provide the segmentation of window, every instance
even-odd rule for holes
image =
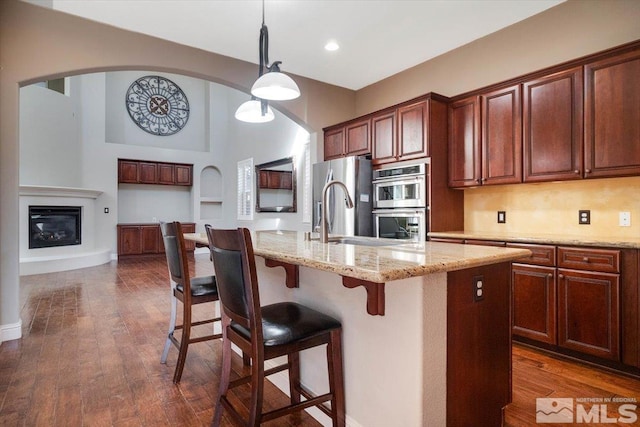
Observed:
[[[237,167],[237,220],[253,220],[253,168],[253,158],[249,158],[238,162]]]

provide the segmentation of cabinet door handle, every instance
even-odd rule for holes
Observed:
[[[558,274],[558,278],[560,279],[564,279],[564,275],[562,274]]]
[[[585,173],[591,173],[591,169],[585,169]]]
[[[589,263],[589,258],[587,257],[583,257],[582,261],[585,263]]]
[[[552,273],[548,273],[547,277],[550,279],[553,278],[553,274]]]
[[[578,174],[581,172],[577,169],[576,168],[573,172],[575,173],[573,174]]]

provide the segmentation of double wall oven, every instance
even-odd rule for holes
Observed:
[[[373,170],[373,220],[376,237],[402,239],[419,242],[426,240],[428,219],[428,182],[429,164],[428,160],[418,164],[398,165],[388,168]]]

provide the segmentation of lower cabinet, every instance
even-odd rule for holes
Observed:
[[[562,269],[558,269],[558,346],[599,357],[616,361],[620,361],[619,274],[603,273]]]
[[[164,246],[160,229],[159,224],[155,223],[151,224],[117,224],[118,250],[118,256],[140,255],[164,253]],[[189,233],[195,232],[195,223],[182,223],[183,231]],[[192,241],[185,241],[185,246],[188,251],[193,251],[196,244]]]
[[[556,329],[556,272],[554,267],[519,264],[513,263],[512,268],[512,333],[515,335],[550,344],[557,344]]]

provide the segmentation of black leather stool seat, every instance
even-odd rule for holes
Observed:
[[[274,346],[286,344],[308,338],[320,334],[325,333],[330,330],[341,328],[341,323],[337,320],[327,315],[302,305],[290,302],[283,302],[261,307],[264,344],[266,346]],[[250,337],[250,331],[236,323],[232,322],[230,327],[243,336],[249,341]]]
[[[202,276],[200,277],[195,277],[190,279],[191,286],[191,295],[195,297],[201,296],[212,295],[217,295],[218,293],[217,287],[216,285],[215,276]],[[176,289],[181,292],[184,292],[183,287],[181,284],[176,285]]]

